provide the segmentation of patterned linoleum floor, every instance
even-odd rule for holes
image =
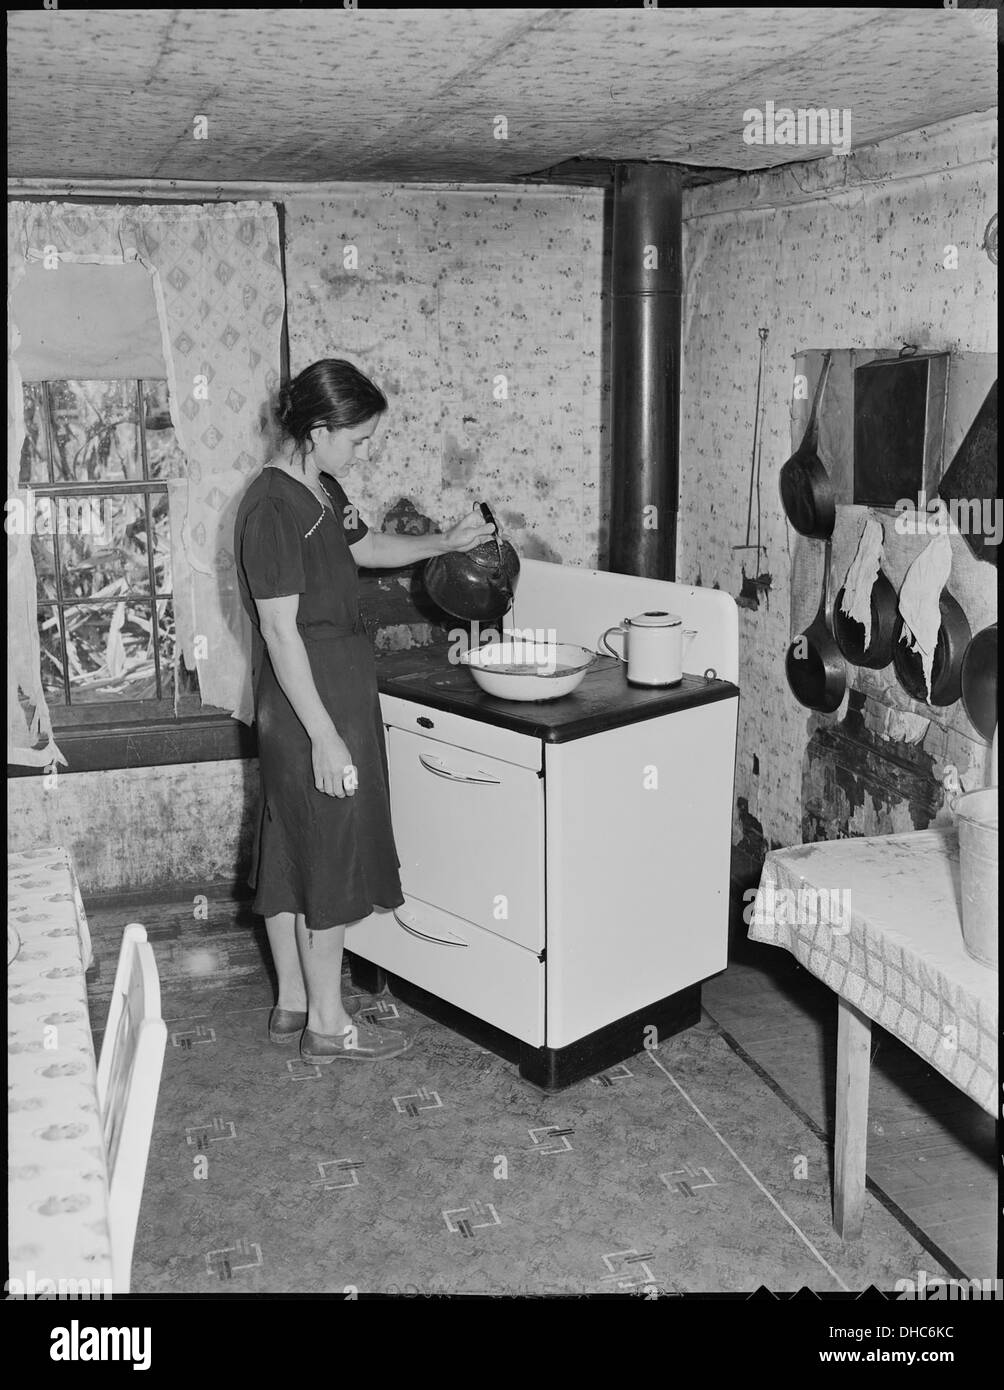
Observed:
[[[181,1012],[165,1005],[169,1037],[134,1260],[133,1293],[292,1293],[406,1290],[499,1294],[660,1290],[674,1292],[891,1288],[897,1279],[941,1269],[892,1214],[868,1197],[866,1240],[844,1245],[831,1229],[829,1153],[803,1122],[725,1042],[710,1020],[591,1080],[549,1097],[523,1082],[514,1067],[386,996],[379,1006],[385,1022],[403,1020],[418,1031],[412,1052],[380,1064],[336,1063],[322,1070],[267,1042],[268,983],[264,979],[244,989],[194,992]]]

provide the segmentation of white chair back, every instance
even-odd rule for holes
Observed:
[[[144,926],[133,922],[125,928],[98,1066],[97,1082],[109,1176],[109,1209],[115,1293],[129,1293],[133,1250],[166,1044],[166,1027],[161,1016],[159,976]]]

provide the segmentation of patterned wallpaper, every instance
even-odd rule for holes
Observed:
[[[776,478],[792,447],[794,358],[821,347],[898,347],[902,342],[972,352],[996,352],[996,272],[979,245],[996,200],[996,126],[991,117],[969,117],[899,137],[856,153],[689,191],[685,196],[685,305],[678,578],[741,593],[744,571],[772,575],[757,608],[740,608],[742,693],[736,797],[745,799],[770,843],[800,840],[802,752],[819,719],[793,701],[784,678],[783,659],[790,636],[794,540],[780,508]],[[522,555],[596,567],[608,525],[604,283],[603,194],[595,190],[363,184],[287,204],[287,271],[292,371],[322,356],[345,355],[374,377],[392,401],[375,459],[350,493],[377,526],[405,499],[422,515],[444,523],[482,496],[492,504]],[[765,377],[760,503],[763,562],[730,548],[744,540],[760,326],[770,329]],[[967,767],[984,753],[957,730],[936,730],[941,736],[930,752]],[[982,610],[992,607],[995,575],[984,565],[973,582],[986,588]],[[346,246],[358,247],[358,270],[343,268]],[[958,269],[944,268],[947,245],[959,246]],[[508,396],[495,398],[500,377]]]
[[[291,369],[294,374],[322,356],[346,356],[376,381],[391,401],[371,464],[348,491],[370,523],[379,524],[402,497],[438,525],[462,515],[479,498],[490,502],[522,556],[595,566],[600,532],[603,194],[594,190],[461,188],[348,184],[334,196],[292,200],[286,208],[287,268]],[[345,248],[356,247],[358,269],[345,269]]]
[[[976,116],[901,137],[850,156],[695,190],[685,200],[686,321],[684,337],[678,578],[740,592],[744,573],[769,572],[772,586],[757,608],[740,608],[741,700],[736,796],[745,798],[769,841],[786,844],[800,841],[802,753],[819,718],[795,703],[784,677],[784,655],[791,632],[790,598],[795,540],[781,509],[778,493],[779,468],[792,451],[793,355],[813,348],[898,347],[902,342],[961,351],[996,352],[996,270],[981,248],[985,227],[996,206],[996,122]],[[751,553],[730,550],[745,538],[760,326],[768,327],[760,498],[761,539],[768,552],[757,567]],[[966,766],[986,750],[958,733],[939,739],[933,753]],[[996,573],[984,564],[976,580],[985,590],[986,608],[995,605]],[[945,269],[945,247],[958,246],[958,269]]]

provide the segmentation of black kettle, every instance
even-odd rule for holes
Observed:
[[[487,504],[481,503],[480,508],[485,520],[496,529],[494,538],[464,552],[449,552],[434,557],[427,562],[424,573],[425,589],[435,604],[450,615],[468,621],[491,621],[501,617],[511,608],[520,570],[519,558],[513,546],[499,536],[498,524]]]

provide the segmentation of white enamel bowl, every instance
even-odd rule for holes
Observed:
[[[572,692],[582,681],[588,669],[597,659],[597,653],[577,645],[566,643],[539,643],[521,640],[503,640],[488,643],[461,656],[459,662],[468,668],[477,685],[488,694],[501,699],[517,701],[541,701],[559,698]]]

